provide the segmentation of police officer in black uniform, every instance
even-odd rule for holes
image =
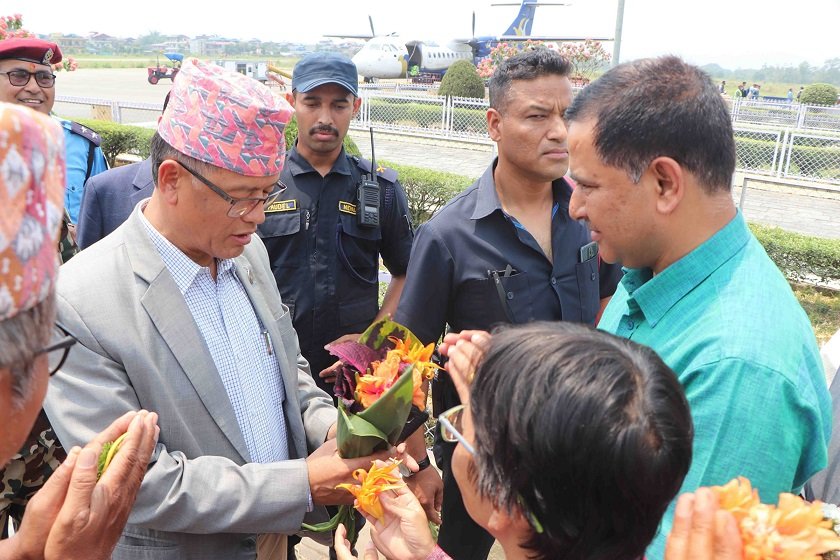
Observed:
[[[456,331],[473,329],[488,330],[500,324],[555,320],[593,324],[615,290],[621,275],[621,266],[602,263],[588,226],[570,217],[569,206],[573,185],[563,177],[568,169],[568,147],[563,114],[572,100],[569,63],[553,50],[528,50],[508,59],[497,68],[490,83],[490,107],[487,118],[489,136],[497,143],[498,156],[475,183],[444,206],[418,230],[411,257],[410,270],[395,319],[410,329],[424,344],[438,340],[445,328]],[[443,522],[437,543],[455,560],[486,560],[495,539],[470,517],[450,466],[455,445],[439,439],[436,446],[444,474]],[[461,403],[449,376],[439,376],[432,386],[437,415]],[[528,384],[528,371],[516,372],[524,384]]]
[[[394,171],[380,167],[374,169],[370,161],[347,155],[342,145],[351,120],[359,106],[357,69],[349,58],[335,53],[315,53],[302,58],[293,69],[292,91],[286,98],[294,106],[299,131],[296,145],[289,150],[280,181],[287,187],[278,200],[266,209],[265,221],[257,230],[265,244],[283,301],[290,309],[302,352],[309,362],[312,374],[319,386],[332,395],[336,359],[323,347],[343,337],[355,339],[375,320],[395,311],[404,283],[413,237],[406,197]],[[411,482],[432,517],[441,500],[442,482],[434,469],[425,470]],[[380,309],[378,305],[380,255],[392,278]],[[422,429],[409,439],[409,452],[426,466]]]
[[[360,204],[360,186],[373,172],[370,161],[345,154],[343,143],[351,118],[359,106],[356,68],[348,58],[334,53],[315,53],[304,58],[295,66],[289,102],[295,107],[299,133],[298,142],[287,153],[281,182],[287,187],[278,200],[266,209],[266,220],[258,229],[267,249],[280,293],[291,311],[303,355],[309,360],[312,374],[321,388],[332,394],[332,385],[319,375],[337,362],[323,347],[345,335],[359,335],[377,318],[395,310],[404,281],[413,237],[405,194],[393,170],[377,169],[373,188],[367,187],[361,194],[371,199]],[[382,308],[378,304],[380,254],[392,277]]]

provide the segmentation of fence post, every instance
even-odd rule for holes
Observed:
[[[444,136],[449,137],[451,134],[451,117],[450,119],[451,112],[452,96],[448,96],[443,98],[442,109],[441,124],[441,128],[444,132]]]
[[[112,113],[114,121],[118,123],[122,124],[121,106],[119,101],[114,101],[111,103],[112,109]]]
[[[782,170],[780,164],[780,171],[778,177],[787,176],[789,172],[790,165],[793,148],[793,143],[796,135],[790,132],[791,131],[786,131],[785,134],[784,149],[786,150],[784,170]]]
[[[807,112],[808,106],[803,104],[800,104],[798,113],[797,118],[797,129],[801,129],[805,128],[805,117]]]

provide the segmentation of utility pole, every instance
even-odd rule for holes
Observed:
[[[616,22],[614,38],[614,45],[611,66],[613,67],[617,66],[619,62],[621,43],[624,10],[625,0],[617,0],[617,5]]]

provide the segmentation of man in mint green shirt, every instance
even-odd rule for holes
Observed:
[[[831,429],[831,405],[812,328],[784,278],[751,233],[733,203],[730,187],[735,165],[735,151],[729,112],[707,74],[673,56],[623,63],[584,89],[566,112],[571,159],[569,172],[578,185],[570,201],[570,216],[588,221],[603,260],[623,263],[627,270],[598,327],[652,347],[679,376],[691,407],[695,430],[692,465],[680,492],[722,484],[739,475],[749,477],[763,501],[775,503],[780,492],[798,491],[813,474],[824,468]],[[673,514],[673,503],[648,553],[648,559],[661,559]]]

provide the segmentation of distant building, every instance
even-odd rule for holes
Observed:
[[[59,45],[63,53],[70,54],[78,54],[86,52],[87,44],[87,38],[72,34],[53,33],[44,37],[44,38]]]

